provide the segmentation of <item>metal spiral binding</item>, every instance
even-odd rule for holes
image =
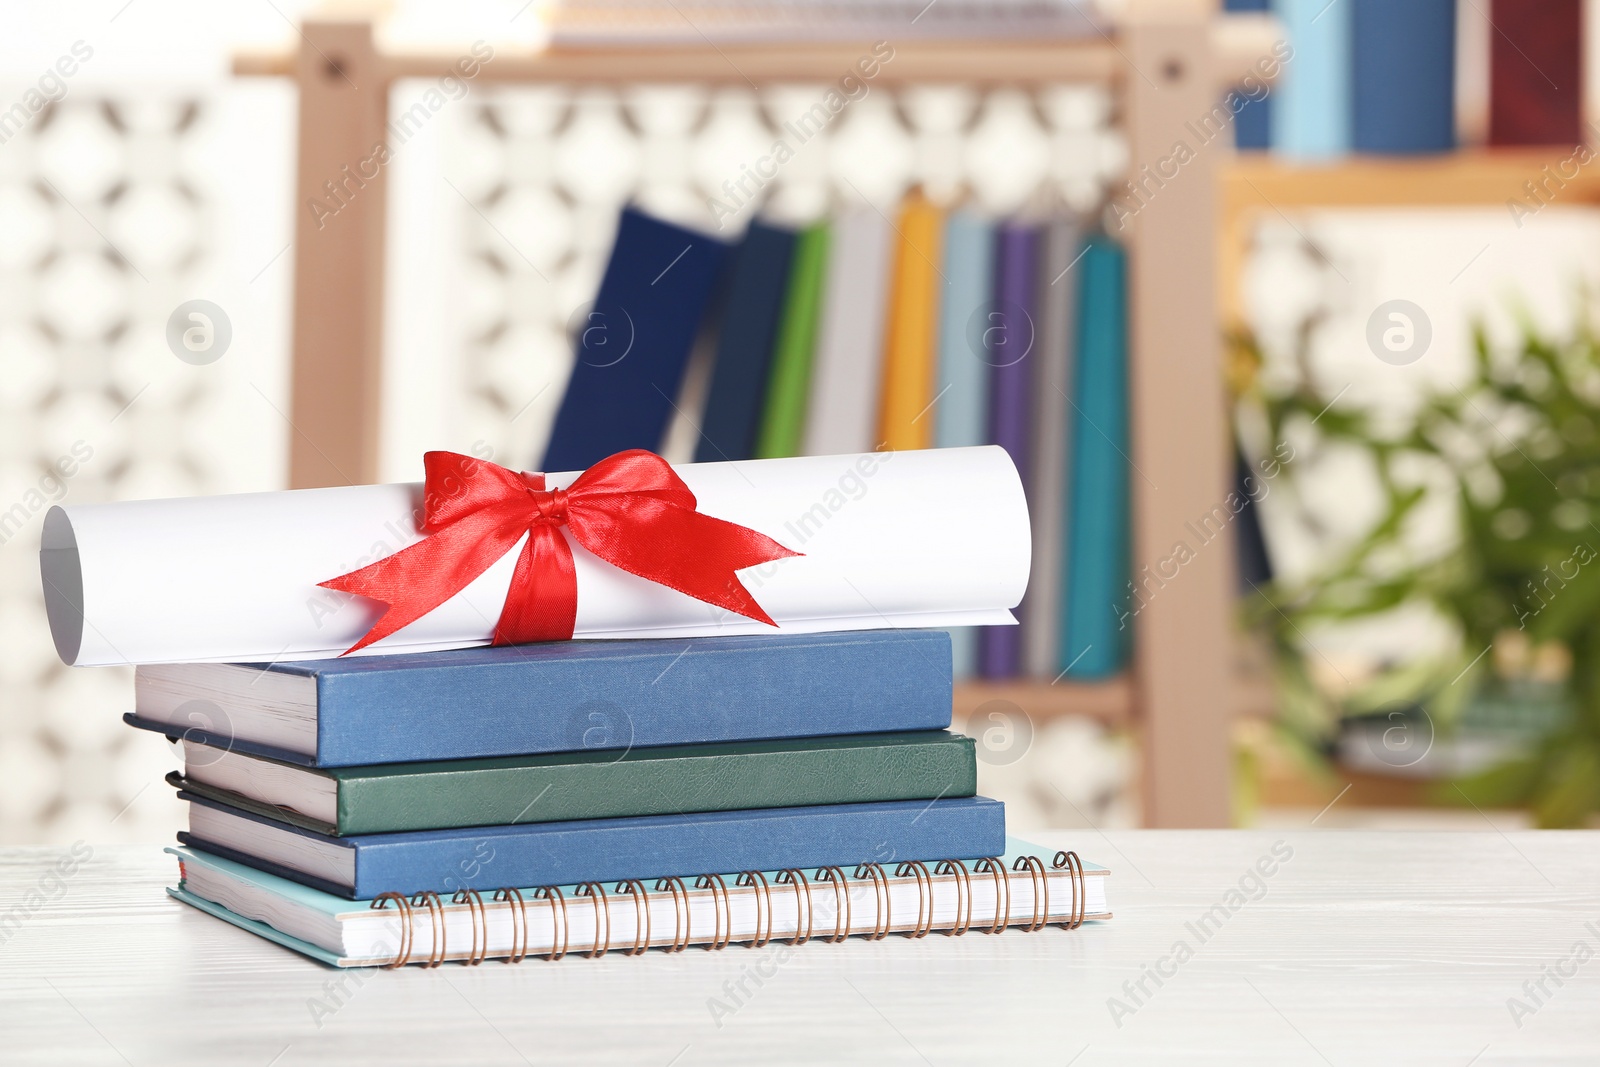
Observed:
[[[907,861],[899,864],[895,871],[897,877],[915,877],[919,896],[917,921],[908,935],[911,939],[922,939],[931,931],[934,917],[933,882],[926,865],[919,861]]]
[[[972,898],[970,875],[963,861],[957,860],[944,860],[935,867],[935,875],[950,875],[954,878],[957,894],[955,922],[950,929],[944,932],[949,936],[962,936],[970,929],[972,914]]]
[[[472,945],[464,962],[470,966],[477,966],[483,962],[488,953],[488,922],[484,903],[480,894],[476,889],[464,888],[455,893],[452,898],[452,903],[459,905],[464,904],[468,907],[472,931]]]
[[[761,871],[745,871],[736,877],[736,886],[757,889],[755,929],[747,948],[760,948],[769,943],[773,935],[773,907],[769,882]],[[762,921],[764,903],[765,922],[764,933]]]
[[[391,901],[395,904],[401,921],[400,945],[394,961],[383,965],[384,969],[401,969],[409,963],[413,947],[413,919],[409,900],[402,894],[395,892],[386,892],[376,897],[369,906],[374,910],[384,910]]]
[[[1018,856],[1013,868],[1017,871],[1028,870],[1033,890],[1033,912],[1030,922],[1023,928],[1027,932],[1036,932],[1043,929],[1048,923],[1049,895],[1048,877],[1042,863],[1037,857],[1030,855]]]
[[[629,956],[641,955],[650,948],[651,931],[648,893],[642,883],[636,880],[623,880],[616,885],[614,892],[633,895],[635,907],[636,936],[633,947],[624,953]]]
[[[851,912],[847,881],[844,872],[839,867],[821,867],[816,871],[815,879],[818,883],[829,882],[833,884],[836,909],[834,935],[827,939],[829,943],[838,943],[847,939],[851,934]],[[843,919],[842,930],[840,924],[841,914]]]
[[[526,911],[526,903],[519,889],[511,888],[504,888],[494,892],[493,899],[494,903],[505,903],[512,925],[511,947],[503,962],[513,964],[520,963],[526,957],[529,945],[529,934]]]
[[[559,887],[547,886],[535,889],[534,900],[549,900],[553,927],[551,945],[547,958],[550,963],[564,958],[568,950],[570,933],[565,899]],[[560,919],[556,920],[559,908]]]
[[[854,875],[859,879],[870,878],[873,883],[877,905],[873,930],[867,936],[867,940],[881,940],[889,935],[892,921],[890,892],[886,873],[880,864],[870,863],[858,866]]]
[[[673,940],[664,950],[670,953],[682,952],[687,946],[691,937],[690,916],[688,891],[682,879],[677,877],[658,879],[656,886],[657,892],[670,891],[673,900],[675,915],[675,923]]]
[[[433,891],[424,891],[414,895],[411,902],[413,907],[427,907],[433,935],[428,959],[422,964],[429,969],[438,968],[444,961],[447,954],[447,943],[444,905],[438,893]]]
[[[727,946],[731,938],[732,930],[732,920],[731,905],[726,884],[720,874],[700,875],[695,882],[695,889],[711,889],[714,908],[714,929],[713,938],[705,947],[711,951],[719,951]]]
[[[812,880],[799,869],[782,869],[771,882],[761,871],[745,871],[736,876],[735,887],[753,891],[756,924],[747,944],[754,949],[768,945],[776,934],[772,884],[794,887],[797,924],[789,945],[805,944],[816,936],[814,882],[832,885],[836,917],[832,933],[820,939],[838,944],[854,934],[849,876],[838,866],[818,867]],[[990,875],[996,892],[994,922],[979,924],[986,933],[1000,933],[1013,923],[1010,875],[999,857],[980,858],[971,870],[960,860],[940,860],[931,871],[923,861],[903,861],[894,868],[895,879],[916,879],[919,912],[906,936],[918,940],[930,934],[935,923],[936,877],[951,877],[956,890],[955,914],[947,936],[960,936],[970,931],[974,917],[973,875]],[[386,969],[399,969],[414,961],[433,969],[449,959],[446,924],[447,908],[437,892],[423,891],[409,896],[392,891],[376,896],[369,907],[380,912],[393,906],[401,923],[400,943],[393,959],[380,965]],[[1071,931],[1082,926],[1088,914],[1084,863],[1075,851],[1058,851],[1048,869],[1038,857],[1023,854],[1016,859],[1011,872],[1028,872],[1033,891],[1032,913],[1020,926],[1031,933],[1050,925],[1050,873],[1067,873],[1072,894],[1070,909],[1059,925]],[[505,962],[520,963],[530,954],[532,943],[527,900],[519,889],[505,888],[493,892],[492,903],[505,905],[512,926]],[[472,932],[472,944],[460,961],[475,967],[489,957],[489,907],[478,890],[462,888],[453,894],[450,904],[468,908]],[[589,882],[577,886],[573,897],[588,899],[594,907],[595,938],[584,954],[589,960],[603,957],[612,947],[614,917],[609,896],[601,883]],[[709,874],[695,878],[694,889],[711,891],[715,919],[708,950],[723,950],[733,939],[733,909],[730,889],[721,875]],[[883,940],[892,930],[892,882],[881,864],[867,862],[854,869],[854,880],[872,882],[877,908],[872,930],[861,932],[870,940]],[[680,953],[692,942],[692,898],[682,877],[657,879],[655,891],[671,893],[675,915],[674,934],[663,950]],[[641,880],[620,880],[612,892],[630,895],[635,909],[635,938],[624,954],[640,956],[653,946],[650,894]],[[567,902],[559,887],[547,886],[533,890],[532,899],[549,903],[553,929],[548,961],[561,960],[570,950],[570,921]],[[427,958],[415,960],[417,911],[426,907],[432,940]]]
[[[604,956],[609,949],[611,938],[611,919],[609,899],[601,884],[587,881],[576,888],[574,894],[575,898],[591,898],[594,908],[595,934],[591,949],[584,956],[589,959],[596,959]],[[600,940],[602,924],[604,928],[604,941]],[[601,918],[602,910],[605,916],[603,924]]]
[[[777,874],[775,881],[780,885],[792,884],[795,888],[797,914],[795,935],[788,943],[794,947],[806,943],[811,937],[814,920],[810,885],[803,872],[793,869],[785,869]]]
[[[980,859],[975,866],[975,872],[991,874],[995,883],[996,897],[995,917],[992,925],[985,932],[992,934],[1001,933],[1010,923],[1011,904],[1009,882],[1002,859],[995,857]],[[1003,899],[1004,908],[1000,907]]]
[[[1062,924],[1063,928],[1076,931],[1085,921],[1087,898],[1084,868],[1080,857],[1073,851],[1060,851],[1054,856],[1053,867],[1058,870],[1063,869],[1068,870],[1073,894],[1072,908],[1067,919]]]

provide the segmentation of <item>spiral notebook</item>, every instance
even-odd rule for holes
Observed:
[[[1007,858],[863,865],[848,873],[838,867],[732,874],[533,889],[462,890],[450,896],[386,894],[370,901],[349,901],[195,849],[167,848],[180,863],[180,882],[168,894],[204,912],[322,962],[339,967],[401,967],[409,963],[435,967],[448,960],[475,965],[491,957],[517,963],[531,955],[555,961],[573,952],[594,960],[612,950],[635,956],[655,947],[672,953],[694,945],[716,950],[736,942],[760,948],[774,939],[796,945],[812,940],[838,942],[855,935],[878,941],[893,933],[916,939],[935,931],[957,936],[975,930],[996,934],[1014,926],[1033,933],[1054,925],[1074,930],[1087,921],[1110,919],[1106,888],[1109,871],[1061,851],[1046,861],[1034,847],[1013,839]]]

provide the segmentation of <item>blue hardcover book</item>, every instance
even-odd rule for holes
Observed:
[[[1352,0],[1353,22],[1354,145],[1357,151],[1390,154],[1444,152],[1455,148],[1454,82],[1456,0]],[[1470,17],[1483,17],[1480,10]]]
[[[576,326],[575,362],[540,469],[546,471],[580,470],[613,453],[633,448],[660,449],[698,329],[714,293],[727,248],[717,239],[650,217],[631,207],[623,210],[613,248],[592,311]]]
[[[136,671],[136,712],[126,719],[135,726],[303,765],[331,767],[573,751],[947,728],[952,714],[949,638],[938,630],[883,630],[840,633],[614,641],[580,641],[270,664],[187,664],[140,666]]]
[[[989,324],[984,317],[992,308],[992,297],[995,226],[968,209],[951,213],[946,223],[944,267],[945,285],[940,306],[935,444],[942,448],[987,444],[989,362],[983,339]],[[969,627],[952,631],[953,673],[959,679],[970,677],[977,671],[978,631]]]
[[[1080,266],[1082,284],[1076,396],[1081,416],[1074,424],[1071,524],[1060,665],[1074,677],[1094,679],[1109,676],[1123,667],[1130,629],[1125,618],[1129,572],[1129,468],[1128,464],[1127,311],[1124,250],[1105,236],[1092,238]]]
[[[1271,140],[1273,151],[1290,158],[1304,160],[1329,160],[1349,153],[1351,140],[1351,0],[1274,0],[1274,9],[1285,24],[1294,55],[1284,64],[1280,83],[1274,87],[1271,117]]]
[[[1006,849],[1003,803],[980,797],[747,810],[334,837],[325,836],[180,792],[189,803],[189,830],[178,835],[183,843],[349,899],[371,898],[387,892],[451,894],[462,889],[614,882],[630,879],[692,877],[711,871],[758,871],[799,868],[1000,856]]]
[[[707,400],[695,455],[696,463],[752,459],[765,396],[776,331],[784,300],[796,237],[793,231],[753,220],[730,263],[731,275]]]
[[[1270,117],[1272,106],[1271,97],[1267,96],[1247,102],[1238,112],[1235,119],[1236,147],[1241,150],[1255,150],[1266,149],[1270,143]],[[1225,0],[1225,10],[1232,12],[1265,12],[1271,10],[1271,0]]]

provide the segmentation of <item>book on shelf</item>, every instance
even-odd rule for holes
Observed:
[[[1352,145],[1356,151],[1383,154],[1445,153],[1456,146],[1455,95],[1456,17],[1457,0],[1351,0],[1348,6],[1351,23]],[[1483,17],[1473,10],[1469,17]]]
[[[753,459],[773,349],[796,240],[794,231],[756,219],[751,222],[740,244],[730,257],[727,293],[717,341],[712,375],[694,454],[696,462]]]
[[[1294,54],[1283,66],[1280,83],[1272,89],[1270,139],[1273,152],[1294,160],[1323,161],[1347,155],[1352,143],[1352,2],[1329,3],[1325,0],[1273,0],[1273,9],[1284,24]]]
[[[800,454],[805,421],[820,303],[830,239],[830,229],[824,222],[805,227],[797,241],[776,336],[755,451],[757,458],[780,458]]]
[[[977,790],[975,746],[972,739],[945,731],[913,732],[577,752],[478,760],[424,762],[327,769],[298,766],[186,741],[184,772],[169,774],[168,781],[184,791],[283,823],[334,836],[747,809],[973,796]]]
[[[992,291],[996,226],[969,207],[949,213],[943,238],[945,291],[941,304],[938,346],[934,442],[938,448],[959,447],[988,443],[987,425],[990,363],[985,348]],[[951,633],[953,670],[957,679],[969,678],[977,673],[978,631],[965,627]]]
[[[666,876],[687,877],[710,870],[770,869],[787,866],[852,865],[886,858],[995,855],[1004,849],[1004,805],[994,800],[976,797],[728,811],[330,837],[181,791],[188,808],[188,831],[179,834],[182,842],[347,898],[371,897],[387,891],[410,893],[508,885],[562,884]]]
[[[933,443],[932,418],[924,418],[934,398],[935,350],[939,309],[943,286],[938,265],[942,260],[942,210],[919,192],[907,197],[899,217],[882,358],[882,384],[878,447],[898,450],[927,448]]]
[[[805,428],[804,453],[810,456],[872,452],[883,442],[877,434],[881,381],[881,350],[894,234],[886,217],[870,205],[842,209],[833,220]]]
[[[1129,478],[1138,476],[1129,459],[1126,306],[1126,256],[1122,247],[1104,236],[1095,236],[1077,269],[1082,272],[1082,312],[1079,325],[1076,401],[1081,417],[1074,423],[1072,497],[1061,655],[1062,668],[1074,677],[1091,680],[1107,677],[1122,669],[1130,630],[1123,612],[1129,596]]]
[[[1524,145],[1558,145],[1570,148],[1583,140],[1582,125],[1583,71],[1582,67],[1583,15],[1581,0],[1541,0],[1537,2],[1492,0],[1487,17],[1491,19],[1490,68],[1489,143],[1495,146]]]
[[[591,310],[574,324],[574,365],[539,470],[549,471],[581,470],[612,454],[634,448],[660,449],[697,335],[714,294],[728,247],[713,237],[660,220],[629,206],[622,211],[613,248]]]
[[[1030,222],[1014,221],[1000,227],[996,255],[993,299],[985,329],[989,376],[988,441],[1006,449],[1026,485],[1030,484],[1030,410],[1033,404],[1034,370],[1038,363],[1038,316],[1036,283],[1041,230]],[[1017,626],[983,628],[979,635],[978,672],[987,680],[1016,677],[1021,667],[1021,632]],[[1030,499],[1030,512],[1038,505]]]
[[[759,948],[775,940],[793,945],[903,935],[1029,932],[1111,919],[1107,868],[1083,862],[1072,852],[1046,853],[1024,842],[1010,840],[1006,856],[823,867],[810,873],[798,866],[747,872],[655,877],[574,885],[473,890],[349,901],[193,848],[167,848],[179,861],[179,884],[168,891],[173,897],[249,932],[332,966],[347,967],[426,965],[499,959],[515,963],[531,956],[555,961],[571,953],[594,959],[614,950],[635,956],[653,948],[676,952],[692,945],[717,950],[735,942]]]
[[[1078,302],[1077,263],[1083,252],[1082,226],[1076,216],[1065,213],[1047,222],[1042,232],[1037,286],[1038,327],[1033,371],[1029,484],[1030,515],[1034,552],[1026,596],[1021,607],[1022,674],[1041,679],[1055,679],[1064,665],[1059,660],[1063,591],[1069,579],[1065,573],[1065,539],[1071,524],[1069,477],[1072,453],[1073,399]]]
[[[875,630],[854,632],[653,640],[579,641],[270,664],[180,664],[139,666],[135,673],[136,711],[126,719],[135,726],[287,762],[327,767],[858,733],[944,729],[951,724],[950,639],[940,630]]]

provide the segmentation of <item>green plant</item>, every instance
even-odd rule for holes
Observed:
[[[1368,459],[1384,500],[1377,521],[1312,580],[1260,589],[1247,606],[1247,618],[1271,636],[1284,706],[1283,729],[1311,753],[1324,746],[1340,715],[1403,699],[1421,702],[1437,722],[1450,724],[1474,692],[1507,682],[1493,667],[1509,657],[1490,653],[1524,644],[1566,662],[1566,713],[1528,754],[1454,786],[1475,804],[1526,805],[1542,826],[1578,826],[1600,807],[1600,339],[1586,320],[1569,340],[1551,341],[1525,321],[1513,351],[1494,351],[1481,327],[1475,330],[1471,379],[1430,393],[1403,426],[1334,401],[1336,392],[1317,383],[1305,355],[1315,318],[1303,326],[1293,383],[1283,389],[1262,387],[1261,354],[1249,336],[1232,339],[1240,409],[1272,447],[1283,440],[1297,443],[1297,458],[1286,465],[1284,489],[1301,494],[1305,461],[1327,447],[1356,448]],[[1319,624],[1368,618],[1415,603],[1426,604],[1452,623],[1461,638],[1458,653],[1389,668],[1334,698],[1318,684],[1307,629]],[[1457,536],[1443,551],[1418,548],[1417,523],[1427,508],[1443,505],[1452,514]]]

